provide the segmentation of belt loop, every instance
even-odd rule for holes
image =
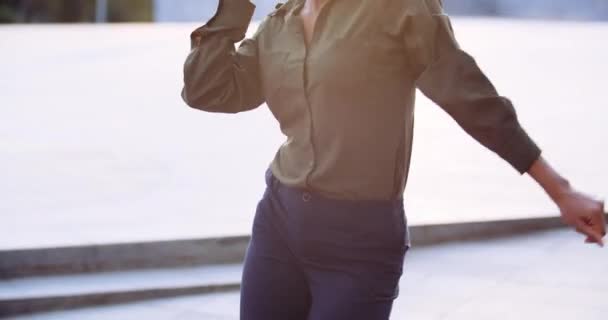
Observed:
[[[275,192],[279,192],[281,185],[280,181],[276,178],[272,172],[271,173],[270,178],[271,182],[271,186],[272,188]]]
[[[270,168],[268,168],[265,173],[265,178],[267,186],[270,190],[274,190],[275,188],[274,176]]]
[[[305,191],[303,192],[302,193],[302,199],[304,202],[308,202],[310,201],[312,197],[310,193],[306,191]]]
[[[272,187],[274,191],[279,191],[280,184],[279,183],[279,182],[273,174],[271,177],[271,179]]]

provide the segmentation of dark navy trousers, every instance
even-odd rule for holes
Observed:
[[[409,244],[406,219],[402,200],[380,201],[357,201],[329,199],[307,191],[282,185],[268,170],[266,174],[267,188],[256,209],[251,238],[246,254],[242,279],[240,316],[241,320],[388,320],[393,302],[398,294],[398,283],[403,271],[403,263]]]

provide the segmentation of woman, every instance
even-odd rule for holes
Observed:
[[[396,295],[404,257],[410,245],[403,205],[403,193],[407,178],[412,143],[414,98],[416,87],[450,114],[466,132],[504,159],[520,173],[529,173],[557,204],[565,221],[587,236],[587,241],[601,244],[605,234],[602,203],[576,191],[542,158],[540,149],[520,126],[510,100],[500,96],[470,56],[458,47],[448,18],[443,12],[440,0],[290,0],[268,15],[252,38],[244,40],[236,51],[234,44],[243,39],[255,6],[247,0],[220,0],[218,12],[207,24],[191,33],[192,50],[185,63],[183,97],[189,106],[209,112],[235,113],[253,109],[266,102],[287,138],[278,151],[266,175],[267,189],[256,210],[252,237],[245,260],[241,294],[241,319],[252,320],[388,319]]]

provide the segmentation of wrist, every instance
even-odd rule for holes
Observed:
[[[557,203],[572,193],[573,189],[569,181],[563,177],[546,162],[541,155],[533,164],[528,172],[539,184],[553,201]]]
[[[573,193],[573,189],[569,181],[562,177],[557,177],[555,181],[551,185],[550,187],[546,189],[547,192],[554,202],[559,202],[569,195]]]

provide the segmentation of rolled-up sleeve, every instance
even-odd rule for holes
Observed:
[[[184,84],[181,94],[183,99],[190,107],[211,112],[234,113],[253,109],[265,102],[260,87],[258,59],[256,36],[252,38],[243,40],[248,26],[251,20],[255,7],[249,0],[220,0],[216,15],[203,26],[191,32],[191,50],[184,64]],[[242,40],[237,51],[234,44]]]
[[[541,150],[520,125],[514,107],[509,99],[499,95],[492,83],[485,75],[471,56],[461,49],[455,38],[449,17],[443,12],[440,0],[417,0],[417,7],[408,11],[404,31],[404,43],[408,53],[408,60],[417,80],[416,84],[422,93],[446,111],[466,132],[483,145],[497,154],[522,174],[528,171],[534,161],[540,156]]]

